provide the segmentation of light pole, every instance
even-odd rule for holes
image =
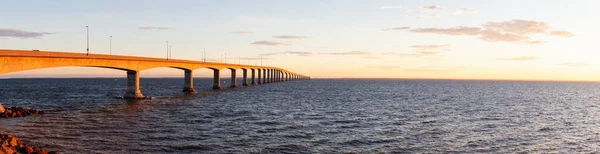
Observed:
[[[206,50],[204,48],[203,53],[203,61],[206,62]]]
[[[87,39],[87,43],[86,56],[89,56],[89,28],[90,27],[86,26]]]
[[[170,42],[166,41],[167,45],[167,61],[169,58],[169,43]]]
[[[109,45],[109,51],[110,53],[108,54],[112,55],[112,36],[110,36]]]

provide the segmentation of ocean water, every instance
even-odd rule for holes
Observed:
[[[141,78],[141,90],[145,96],[154,96],[153,100],[129,101],[117,99],[125,90],[125,79],[0,79],[0,102],[5,106],[19,106],[50,110],[49,114],[18,118],[0,119],[0,132],[10,133],[30,144],[65,153],[344,153],[348,152],[365,153],[538,153],[583,153],[600,151],[600,83],[477,81],[414,80],[318,79],[275,83],[263,85],[212,91],[211,79],[195,78],[195,86],[199,94],[187,96],[182,94],[183,78]]]

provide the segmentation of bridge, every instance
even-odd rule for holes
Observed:
[[[212,69],[214,73],[212,89],[221,89],[220,80],[220,69],[231,69],[231,81],[229,86],[234,88],[238,86],[236,82],[236,70],[242,69],[243,81],[242,86],[246,86],[286,81],[301,80],[311,79],[310,77],[275,67],[246,65],[185,60],[179,60],[163,58],[156,58],[112,55],[59,52],[20,50],[0,50],[0,74],[29,70],[48,68],[72,66],[97,67],[122,70],[127,72],[127,86],[126,91],[122,97],[126,99],[140,99],[145,97],[141,92],[139,86],[140,71],[154,68],[167,67],[179,69],[184,71],[184,79],[183,92],[188,93],[192,93],[196,92],[193,86],[193,70],[204,68]],[[251,83],[248,82],[248,69],[251,73]]]

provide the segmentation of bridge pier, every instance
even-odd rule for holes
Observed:
[[[141,92],[139,88],[139,71],[127,71],[127,86],[125,94],[123,96],[124,99],[141,99],[145,98]]]
[[[270,69],[270,79],[269,77],[270,83],[273,83],[274,82],[275,72],[273,69]]]
[[[216,69],[213,69],[214,74],[213,79],[213,88],[211,89],[221,89],[220,82],[220,70]]]
[[[271,83],[269,82],[270,74],[270,70],[268,69],[263,70],[265,71],[264,82],[265,83]]]
[[[231,88],[235,88],[237,87],[236,78],[236,70],[234,69],[230,69],[231,71],[231,81],[230,86]]]
[[[241,86],[249,86],[247,78],[247,69],[242,69],[243,71],[243,85]]]
[[[251,76],[252,82],[251,83],[252,85],[256,85],[255,76],[255,69],[251,69],[252,77]]]
[[[194,88],[193,81],[193,74],[192,70],[185,70],[184,77],[184,85],[183,92],[188,93],[194,93],[196,92]]]
[[[263,83],[261,77],[261,71],[262,73],[261,69],[257,69],[257,74],[258,72],[257,76],[258,78],[256,79],[258,79],[257,83],[260,84],[262,84]]]

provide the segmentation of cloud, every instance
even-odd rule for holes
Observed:
[[[43,36],[52,34],[54,33],[42,32],[34,32],[26,31],[15,29],[0,29],[0,37],[17,38],[36,38],[43,37]]]
[[[469,13],[476,13],[479,11],[477,9],[473,8],[460,8],[459,10]]]
[[[430,33],[437,34],[456,35],[476,35],[480,34],[481,30],[481,28],[475,27],[456,27],[454,28],[446,28],[448,29],[440,28],[428,28],[414,29],[410,30],[411,32],[420,33]]]
[[[390,70],[402,68],[403,67],[397,66],[370,66],[367,68],[374,68],[384,70]]]
[[[427,51],[441,49],[447,48],[452,46],[450,45],[413,45],[408,47],[414,48],[419,51]]]
[[[430,72],[434,73],[443,72],[455,71],[466,68],[462,66],[450,67],[439,67],[433,66],[435,67],[425,67],[417,68],[405,69],[405,71],[414,72]]]
[[[334,52],[324,53],[320,53],[318,54],[334,55],[370,55],[370,53],[365,51],[349,51],[347,52]]]
[[[285,54],[289,54],[299,56],[310,56],[314,53],[310,52],[296,51],[285,51],[283,52],[276,52],[272,53],[260,54],[260,56],[271,56]]]
[[[521,56],[519,57],[503,58],[497,58],[497,60],[505,60],[520,61],[524,61],[535,60],[536,58],[537,57],[529,56]]]
[[[466,13],[473,14],[478,12],[478,10],[474,8],[461,8],[456,10],[450,11],[447,12],[453,15],[460,15],[458,14]]]
[[[443,9],[442,7],[435,5],[431,5],[433,6],[422,6],[421,9],[422,12],[430,12]]]
[[[244,35],[253,34],[253,32],[247,31],[237,31],[229,33],[231,34],[235,34]]]
[[[577,62],[571,62],[567,63],[563,63],[558,65],[565,66],[580,67],[586,66],[590,66],[591,65],[587,63]]]
[[[395,9],[402,8],[402,6],[398,5],[394,5],[396,6],[381,6],[380,9]]]
[[[304,36],[299,36],[285,35],[282,35],[278,36],[274,36],[272,37],[283,39],[307,39],[312,37]]]
[[[528,20],[510,20],[512,21],[496,22],[489,22],[483,25],[484,28],[488,30],[495,31],[503,33],[510,33],[522,35],[535,34],[540,34],[545,33],[549,30],[551,29],[548,23]]]
[[[363,58],[379,58],[377,57],[373,57],[369,52],[363,51],[357,51],[339,52],[327,52],[319,53],[300,51],[286,51],[282,52],[276,52],[270,53],[260,54],[260,56],[272,56],[286,54],[300,56],[311,56],[315,54],[326,55],[347,56],[346,55],[350,56],[351,55],[361,55],[366,56]]]
[[[265,41],[255,41],[257,42],[253,42],[252,44],[259,45],[274,46],[286,45],[290,45],[291,44],[281,42]]]
[[[391,31],[402,30],[406,30],[411,28],[409,27],[397,27],[393,28],[383,29],[383,31]]]
[[[506,42],[528,44],[541,44],[545,42],[537,40],[531,40],[532,35],[542,34],[556,36],[571,37],[575,35],[566,31],[551,31],[552,29],[548,23],[528,20],[510,20],[512,21],[494,22],[489,22],[482,25],[482,28],[478,27],[467,27],[463,26],[452,28],[425,28],[411,29],[410,32],[421,33],[427,33],[449,35],[455,35],[478,36],[479,39],[489,42]]]
[[[400,56],[417,57],[422,57],[436,55],[442,53],[437,50],[446,49],[452,46],[450,45],[413,45],[408,47],[413,48],[416,50],[414,52],[410,53],[393,53],[395,52],[388,53],[384,53],[384,55],[396,55]]]
[[[171,27],[157,26],[142,26],[138,27],[139,29],[146,30],[164,30],[171,29]]]
[[[576,35],[572,33],[567,31],[552,31],[551,30],[550,35],[557,36],[568,37],[572,37]]]

